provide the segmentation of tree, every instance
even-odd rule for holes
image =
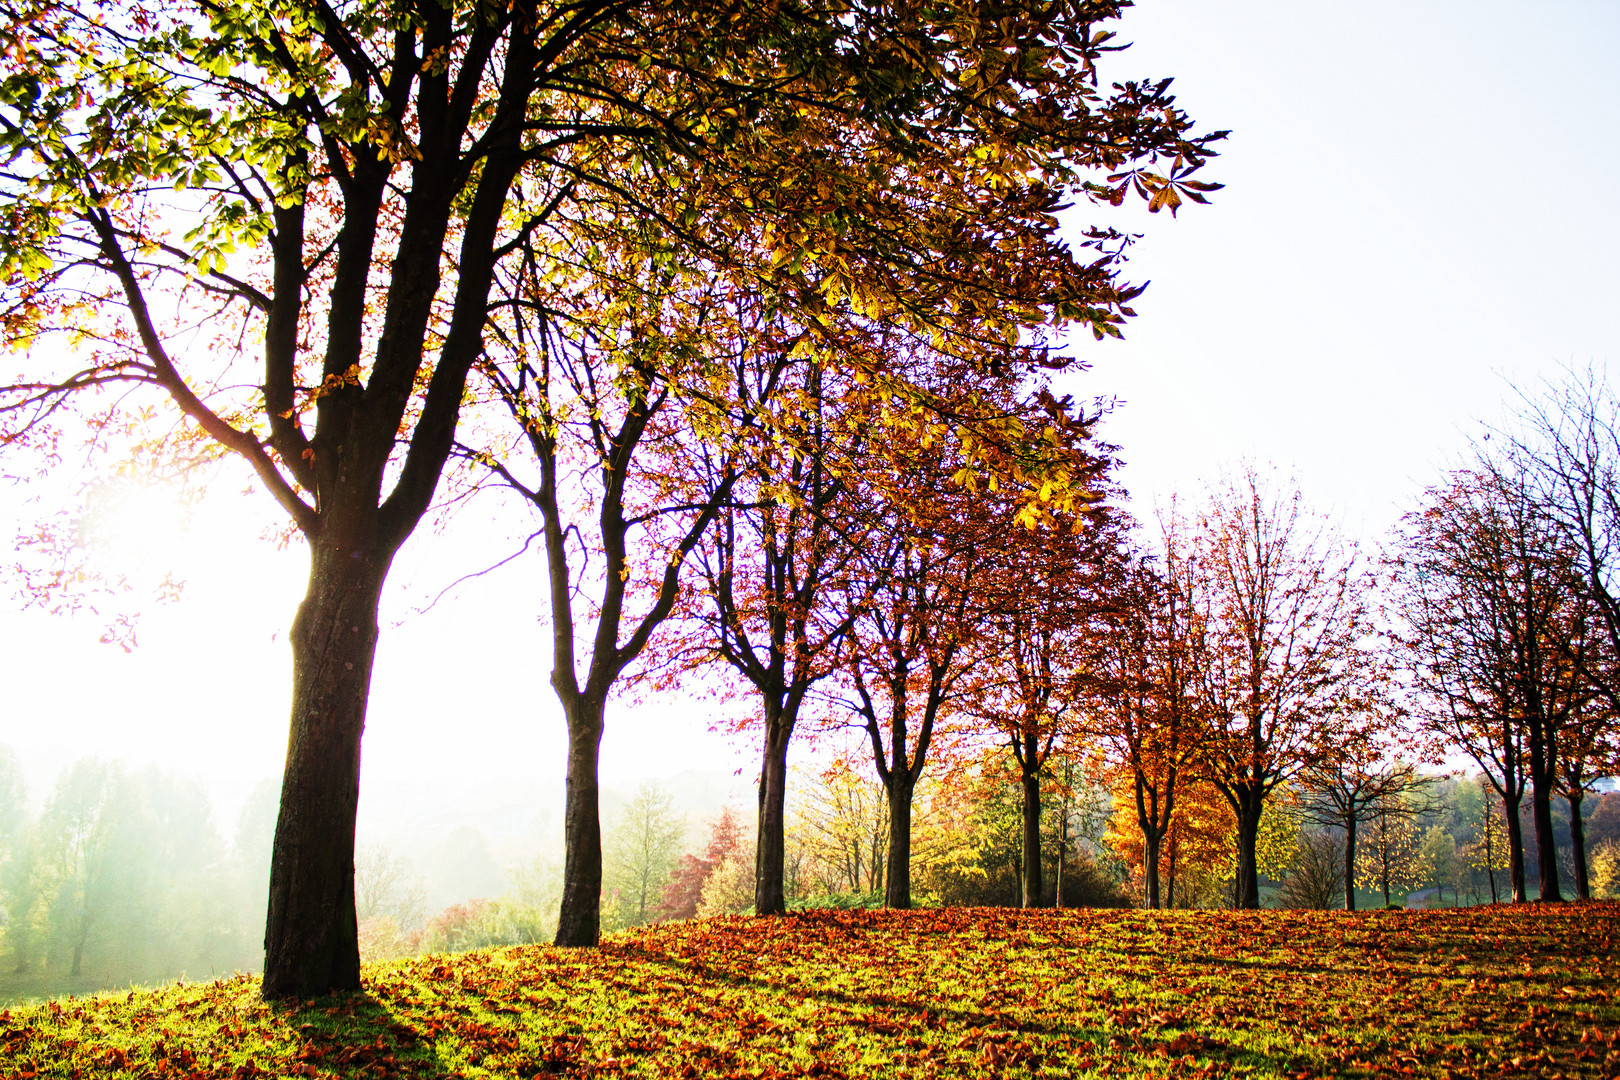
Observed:
[[[295,656],[292,728],[272,865],[263,989],[268,998],[359,987],[352,868],[360,738],[375,646],[377,601],[391,560],[427,509],[450,448],[467,372],[481,348],[485,304],[511,183],[549,136],[526,128],[530,99],[562,78],[551,59],[581,48],[606,13],[560,25],[515,11],[413,4],[384,15],[362,4],[338,11],[178,4],[109,18],[46,0],[8,24],[8,54],[32,92],[7,102],[4,195],[8,213],[29,226],[8,233],[1,254],[8,343],[28,346],[32,370],[5,393],[6,439],[47,438],[59,407],[88,390],[138,388],[110,409],[172,409],[176,454],[244,459],[311,548],[310,586],[289,634]],[[82,331],[91,348],[58,371],[46,343],[66,330]],[[187,348],[201,311],[205,338],[221,348]]]
[[[693,618],[698,640],[688,645],[698,663],[719,661],[742,679],[760,700],[763,748],[758,794],[754,912],[760,916],[785,913],[787,752],[809,692],[837,665],[856,605],[839,605],[838,580],[863,547],[866,517],[859,508],[857,459],[862,452],[869,425],[858,420],[860,410],[844,405],[850,395],[831,392],[827,384],[837,379],[813,363],[794,373],[803,383],[778,396],[789,415],[776,429],[779,438],[761,446],[762,459],[747,465],[735,483],[735,494],[696,552],[703,600]],[[725,480],[707,455],[694,455],[688,469],[710,493]]]
[[[1411,763],[1394,759],[1393,747],[1370,731],[1368,737],[1347,742],[1336,755],[1314,762],[1302,772],[1302,783],[1308,797],[1303,810],[1306,820],[1323,827],[1336,828],[1344,834],[1342,879],[1349,884],[1359,880],[1355,862],[1360,825],[1379,813],[1379,808],[1391,799],[1406,800],[1433,780],[1418,773]],[[1353,886],[1344,890],[1344,903],[1347,911],[1357,910]]]
[[[1271,490],[1252,466],[1211,494],[1193,542],[1205,591],[1199,606],[1209,645],[1201,689],[1211,726],[1208,766],[1211,779],[1229,803],[1236,819],[1238,856],[1236,906],[1255,909],[1259,903],[1256,842],[1269,795],[1315,761],[1331,756],[1354,735],[1351,727],[1370,675],[1370,658],[1362,645],[1369,631],[1355,552],[1306,515],[1299,493]]]
[[[1565,660],[1578,667],[1604,707],[1578,710],[1564,736],[1558,781],[1561,792],[1570,802],[1576,897],[1590,898],[1585,839],[1580,807],[1591,778],[1615,770],[1620,759],[1620,590],[1615,582],[1620,558],[1620,428],[1615,422],[1617,401],[1605,370],[1591,364],[1584,370],[1568,368],[1533,398],[1525,394],[1513,437],[1512,456],[1528,477],[1537,505],[1562,538],[1563,546],[1576,553],[1575,589],[1590,607],[1600,640],[1597,647],[1565,648]]]
[[[1590,606],[1573,587],[1574,554],[1550,526],[1515,462],[1493,462],[1482,454],[1473,468],[1453,472],[1445,484],[1428,491],[1425,509],[1406,516],[1396,567],[1416,686],[1429,704],[1423,720],[1435,734],[1472,756],[1489,777],[1506,805],[1514,900],[1524,900],[1523,844],[1519,834],[1518,811],[1527,779],[1537,843],[1540,898],[1560,898],[1551,801],[1558,772],[1561,733],[1590,702],[1593,692],[1584,672],[1596,645]]]
[[[1355,885],[1362,888],[1381,890],[1386,907],[1391,903],[1392,890],[1407,889],[1420,882],[1422,872],[1418,856],[1420,841],[1419,831],[1413,819],[1417,811],[1399,796],[1391,795],[1376,803],[1362,839],[1363,855]]]
[[[1346,838],[1324,830],[1306,830],[1299,833],[1295,858],[1283,882],[1281,894],[1284,906],[1299,909],[1324,910],[1343,904],[1342,894],[1348,891],[1344,874],[1349,863],[1342,850],[1347,844]]]
[[[1584,655],[1568,654],[1569,661],[1582,664],[1584,675],[1609,704],[1611,714],[1620,713],[1620,593],[1615,584],[1620,555],[1620,427],[1614,419],[1620,410],[1605,370],[1589,365],[1585,370],[1565,369],[1561,378],[1549,380],[1537,396],[1522,394],[1516,429],[1509,432],[1514,470],[1526,478],[1529,492],[1548,523],[1559,533],[1565,547],[1574,553],[1578,571],[1572,584],[1593,606],[1608,648]]]
[[[1205,663],[1205,624],[1195,605],[1197,560],[1190,556],[1172,516],[1162,534],[1162,568],[1145,562],[1125,575],[1102,622],[1101,640],[1089,680],[1099,707],[1092,714],[1099,724],[1096,729],[1130,777],[1144,850],[1143,859],[1147,907],[1160,908],[1161,847],[1174,829],[1179,791],[1196,778],[1201,755],[1208,749],[1208,725],[1200,696],[1200,666]],[[1174,906],[1173,883],[1165,905]],[[1176,858],[1170,858],[1172,884]]]
[[[1495,788],[1491,777],[1482,773],[1475,782],[1483,791],[1478,806],[1477,817],[1472,827],[1472,838],[1463,853],[1469,867],[1474,870],[1483,870],[1487,874],[1493,904],[1499,902],[1495,873],[1509,868],[1508,836],[1505,830],[1501,798]]]
[[[710,825],[708,843],[702,855],[682,854],[670,881],[664,888],[658,913],[660,921],[690,919],[697,915],[706,883],[716,870],[729,859],[734,859],[742,845],[742,825],[734,811],[727,805]]]
[[[6,101],[4,198],[14,227],[0,244],[8,343],[30,345],[33,368],[6,393],[7,440],[48,446],[63,401],[127,382],[148,391],[110,407],[133,418],[154,402],[172,411],[178,453],[233,454],[246,462],[311,547],[311,583],[293,630],[295,687],[284,794],[272,868],[264,994],[278,998],[359,986],[352,870],[358,751],[376,636],[376,603],[393,557],[430,507],[453,442],[470,368],[486,353],[491,286],[501,265],[537,254],[527,238],[568,200],[640,192],[648,230],[714,253],[742,226],[761,238],[786,277],[815,266],[818,294],[879,319],[905,316],[932,290],[968,320],[1033,325],[1053,316],[1117,335],[1131,292],[1112,277],[1125,237],[1106,229],[1086,234],[1101,256],[1087,264],[1024,244],[1030,226],[1053,233],[1062,189],[1117,203],[1133,188],[1156,210],[1198,200],[1212,187],[1190,177],[1210,151],[1160,83],[1125,83],[1100,100],[1094,69],[1110,35],[1092,28],[1120,11],[1113,2],[1056,11],[1031,3],[944,26],[884,7],[796,5],[791,13],[702,4],[674,8],[593,0],[581,6],[451,4],[174,6],[101,16],[55,0],[34,0],[6,25],[5,53],[26,90]],[[592,783],[575,778],[564,938],[593,942],[600,857]],[[976,252],[977,238],[932,227],[991,214],[1017,253]],[[65,331],[95,343],[91,356],[58,369],[43,343]],[[213,349],[186,349],[200,310]],[[874,194],[873,162],[906,182]],[[974,266],[1017,264],[976,289]],[[920,227],[908,235],[882,227],[902,217]],[[1096,168],[1114,171],[1106,184],[1079,178]],[[684,197],[674,212],[646,192]]]
[[[759,42],[764,58],[737,48],[726,56],[724,87],[748,86],[748,107],[700,117],[696,130],[724,129],[723,152],[630,163],[630,181],[586,187],[573,171],[557,174],[531,194],[545,207],[585,204],[524,236],[503,317],[531,314],[536,334],[515,325],[489,367],[508,369],[495,383],[537,457],[542,478],[526,491],[543,515],[551,594],[555,686],[570,726],[568,857],[559,943],[594,943],[600,870],[594,758],[606,696],[673,608],[681,567],[734,483],[740,462],[727,459],[666,560],[640,584],[647,601],[636,618],[620,618],[623,573],[604,570],[588,656],[560,600],[582,554],[567,549],[575,524],[558,504],[558,420],[591,413],[603,388],[622,390],[626,399],[597,434],[600,481],[589,545],[619,563],[626,532],[656,511],[625,519],[618,512],[628,468],[669,399],[711,393],[707,404],[741,422],[766,400],[714,389],[711,378],[770,387],[776,379],[734,378],[815,360],[851,374],[911,423],[921,411],[931,428],[954,429],[962,401],[919,388],[909,363],[890,367],[876,361],[917,351],[883,344],[896,336],[930,344],[962,366],[1009,382],[1050,359],[1045,327],[1085,321],[1100,338],[1115,333],[1134,291],[1116,280],[1125,237],[1109,229],[1090,229],[1083,243],[1099,255],[1082,264],[1058,236],[1053,193],[1069,190],[1116,206],[1132,189],[1157,211],[1212,188],[1189,177],[1208,149],[1172,111],[1142,112],[1137,83],[1100,100],[1090,57],[1101,44],[1089,27],[1118,10],[1111,4],[1061,14],[1029,5],[919,36],[915,13],[805,11],[803,38]],[[567,409],[528,360],[561,325],[576,328],[580,310],[621,320],[607,335],[571,335],[571,343],[604,359],[580,410]],[[1063,454],[1045,462],[1045,439],[998,423],[967,438],[974,470],[1009,448],[1060,504],[1068,498]],[[974,69],[983,54],[1000,71],[1008,49],[1025,60],[989,80],[1016,92],[987,94],[947,78],[944,72]],[[554,273],[556,250],[586,253],[568,266],[599,285],[565,295]],[[694,431],[727,455],[734,449],[730,431],[664,417],[664,433]],[[854,29],[859,57],[821,34],[834,25]],[[889,68],[909,87],[902,95],[879,90],[873,75]],[[1106,185],[1082,182],[1077,166],[1117,167]],[[1164,176],[1144,166],[1172,149],[1177,158]],[[893,40],[893,57],[876,64],[873,43]],[[666,362],[673,358],[692,383],[680,390]],[[743,28],[732,21],[718,35],[729,44]],[[981,153],[987,136],[1002,148],[991,160]],[[690,289],[710,293],[697,305],[683,302]],[[752,338],[757,313],[770,333]],[[849,81],[825,81],[847,64]]]
[[[407,927],[420,920],[425,902],[425,894],[417,879],[410,861],[382,844],[360,844],[356,851],[355,870],[356,914],[361,923],[373,918],[391,917],[401,926]]]
[[[889,832],[888,805],[880,784],[858,772],[846,758],[838,757],[817,774],[803,776],[803,796],[797,801],[796,830],[810,862],[808,875],[816,893],[868,894],[882,889]]]
[[[1436,825],[1425,831],[1417,856],[1419,865],[1425,881],[1435,886],[1438,900],[1443,903],[1443,889],[1449,883],[1456,890],[1460,866],[1455,838],[1442,826]],[[1455,901],[1460,902],[1460,898],[1454,896]]]
[[[300,5],[222,9],[185,3],[112,20],[47,1],[8,23],[8,53],[34,91],[7,103],[5,202],[27,228],[9,232],[1,256],[9,343],[29,345],[36,371],[8,388],[6,439],[45,438],[58,407],[80,392],[131,384],[150,393],[126,401],[135,410],[159,401],[186,419],[175,452],[243,458],[311,547],[310,585],[290,635],[294,651],[292,728],[271,877],[264,992],[270,998],[359,986],[352,870],[358,752],[376,637],[376,603],[393,556],[427,510],[449,452],[468,371],[482,349],[487,296],[507,225],[508,194],[520,174],[576,140],[629,130],[638,145],[667,141],[647,124],[620,129],[558,99],[589,83],[612,95],[614,41],[626,31],[622,8],[596,3],[560,21],[527,10],[433,5],[307,10]],[[66,375],[47,372],[45,342],[71,327],[96,344]],[[194,310],[206,310],[204,329],[222,348],[188,349]],[[258,376],[247,353],[262,342]],[[528,122],[542,99],[545,122]]]
[[[616,895],[620,925],[637,926],[650,922],[657,901],[679,858],[686,830],[684,821],[675,813],[672,798],[653,782],[644,782],[623,809],[616,826],[608,835],[607,887]]]
[[[1233,821],[1229,805],[1213,785],[1194,776],[1183,778],[1178,784],[1174,812],[1158,845],[1157,877],[1161,885],[1160,907],[1200,908],[1230,905],[1236,865]],[[1106,842],[1112,853],[1128,867],[1141,868],[1142,904],[1152,907],[1145,838],[1133,783],[1126,774],[1116,785]]]
[[[149,901],[151,862],[141,794],[123,769],[87,759],[76,764],[58,783],[41,816],[40,831],[47,857],[44,867],[52,959],[65,950],[71,956],[68,974],[74,978],[82,974],[84,953],[94,938],[106,939],[118,933],[111,924],[127,921]]]
[[[1597,898],[1620,899],[1620,843],[1610,840],[1598,844],[1593,851],[1592,864],[1592,887]]]
[[[902,909],[911,907],[910,883],[912,800],[940,721],[979,656],[970,647],[978,616],[974,590],[986,558],[979,543],[986,531],[965,527],[969,520],[983,526],[987,508],[964,492],[952,492],[935,483],[924,497],[883,507],[884,525],[856,572],[857,608],[850,630],[851,657],[845,674],[853,695],[846,705],[869,737],[874,768],[887,793],[889,833],[884,874],[886,907]],[[916,461],[899,467],[911,492],[943,477],[932,462]],[[909,520],[908,507],[917,507],[921,520]]]
[[[1004,740],[1016,764],[1021,796],[1021,899],[1024,907],[1040,906],[1044,895],[1041,818],[1043,772],[1065,736],[1075,738],[1079,732],[1074,718],[1082,702],[1081,679],[1103,610],[1120,588],[1121,541],[1115,513],[1096,502],[1082,515],[1058,515],[1031,528],[993,529],[981,539],[989,557],[974,589],[984,622],[978,638],[986,654],[965,694],[965,706],[995,739]],[[1100,496],[1109,460],[1098,456],[1090,481]],[[1005,519],[1014,517],[1016,505],[1002,510]]]
[[[1564,717],[1558,731],[1558,767],[1552,786],[1568,803],[1574,885],[1577,899],[1591,899],[1583,806],[1586,796],[1600,779],[1620,771],[1620,730],[1606,696],[1596,696],[1584,706],[1574,709]]]

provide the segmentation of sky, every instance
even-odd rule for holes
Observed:
[[[1129,278],[1152,281],[1122,342],[1073,343],[1087,370],[1061,376],[1067,393],[1122,399],[1102,434],[1122,447],[1123,479],[1139,516],[1245,460],[1275,465],[1348,535],[1373,548],[1514,393],[1568,364],[1620,363],[1620,140],[1620,5],[1603,0],[1525,4],[1416,1],[1338,5],[1230,0],[1143,0],[1118,27],[1133,47],[1103,70],[1113,78],[1174,76],[1179,102],[1204,128],[1233,131],[1202,177],[1227,185],[1205,205],[1170,215],[1076,209],[1075,221],[1113,222],[1140,233]],[[0,606],[0,737],[31,769],[41,798],[54,771],[89,753],[207,775],[225,829],[253,784],[279,774],[285,750],[291,666],[285,634],[304,586],[305,556],[256,539],[267,508],[231,482],[186,515],[159,497],[120,510],[105,565],[150,580],[171,564],[187,582],[180,602],[145,611],[135,652],[99,643],[102,622]],[[533,791],[560,822],[564,727],[551,693],[538,554],[454,589],[422,611],[458,575],[511,553],[512,525],[466,516],[443,535],[414,536],[393,569],[363,751],[361,830],[379,833],[456,794]],[[720,706],[693,695],[612,705],[601,755],[604,782],[621,787],[694,769],[719,771],[744,793],[757,768],[752,745],[707,730]],[[20,522],[73,496],[67,481],[0,493],[0,514]]]

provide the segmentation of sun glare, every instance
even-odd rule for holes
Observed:
[[[132,480],[117,480],[98,483],[88,492],[78,531],[78,544],[110,570],[127,575],[163,574],[169,568],[170,558],[189,526],[190,511],[180,491],[165,483]]]

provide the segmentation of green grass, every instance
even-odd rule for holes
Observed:
[[[655,1077],[1294,1077],[1303,1075],[1611,1077],[1620,1075],[1615,946],[1620,904],[1366,913],[1021,912],[995,909],[807,913],[777,920],[730,919],[674,925],[609,938],[598,951],[526,946],[370,966],[360,993],[304,1002],[264,1005],[251,978],[66,1000],[0,1013],[0,1076],[101,1077]]]

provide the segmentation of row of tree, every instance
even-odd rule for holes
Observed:
[[[1161,850],[1192,787],[1205,784],[1224,802],[1236,831],[1236,904],[1257,907],[1265,810],[1285,791],[1311,822],[1341,835],[1342,881],[1356,884],[1363,828],[1383,849],[1383,892],[1389,893],[1388,840],[1425,784],[1417,765],[1467,753],[1495,788],[1511,897],[1527,898],[1520,804],[1529,803],[1541,899],[1561,897],[1553,799],[1567,801],[1575,896],[1591,896],[1582,804],[1595,782],[1618,771],[1620,630],[1612,582],[1618,526],[1616,404],[1601,372],[1573,372],[1528,402],[1514,430],[1427,493],[1381,560],[1364,559],[1288,491],[1252,469],[1213,488],[1200,507],[1170,506],[1150,546],[1109,495],[1107,448],[1092,446],[1096,502],[1067,512],[1048,511],[1020,529],[1018,496],[952,487],[939,454],[876,455],[878,477],[850,466],[823,504],[790,489],[720,512],[724,527],[695,546],[706,575],[686,614],[691,631],[671,660],[728,666],[765,700],[756,911],[780,911],[781,782],[786,742],[808,701],[819,723],[864,729],[889,804],[885,903],[909,905],[912,798],[931,750],[950,759],[988,744],[1004,747],[1023,787],[1023,895],[1029,905],[1043,898],[1041,771],[1103,764],[1128,779],[1144,850],[1146,902],[1159,905]]]
[[[1499,776],[1515,861],[1514,810],[1527,782],[1539,837],[1557,784],[1572,802],[1609,766],[1620,611],[1607,591],[1614,440],[1596,409],[1586,437],[1546,412],[1550,449],[1525,484],[1524,538],[1476,545],[1467,499],[1413,517],[1397,573],[1398,624],[1374,618],[1375,571],[1288,493],[1249,470],[1186,514],[1172,506],[1149,543],[1120,508],[1111,448],[1093,438],[1102,411],[1051,394],[1046,374],[1074,362],[1048,344],[1065,327],[1117,337],[1138,291],[1120,277],[1129,237],[1106,227],[1059,235],[1065,198],[1118,206],[1131,192],[1171,211],[1212,187],[1192,177],[1213,151],[1161,82],[1103,82],[1117,0],[1017,1],[974,13],[873,4],[476,4],[164,6],[103,18],[57,0],[34,0],[0,32],[11,92],[1,98],[3,332],[28,365],[0,394],[5,446],[36,449],[48,470],[73,435],[179,472],[227,453],[249,465],[311,549],[310,586],[292,624],[294,706],[269,881],[264,994],[307,996],[360,985],[354,849],[360,747],[383,585],[396,552],[433,508],[489,493],[532,522],[546,559],[551,681],[568,727],[565,847],[554,941],[591,946],[602,928],[603,853],[597,760],[608,699],[636,680],[730,677],[754,704],[763,740],[752,883],[757,914],[786,910],[788,749],[802,721],[861,732],[885,795],[882,886],[888,906],[912,903],[913,807],[931,760],[1006,752],[1020,788],[1019,894],[1031,906],[1047,898],[1042,777],[1101,755],[1129,778],[1154,905],[1163,847],[1195,782],[1215,790],[1236,823],[1235,902],[1257,907],[1266,808],[1292,786],[1337,791],[1347,861],[1413,715]],[[1510,605],[1481,615],[1471,581],[1494,574]],[[40,595],[79,580],[71,562],[39,564]],[[1540,547],[1531,526],[1551,513],[1565,547]],[[1559,894],[1544,842],[1541,891]],[[1499,632],[1503,669],[1479,635]]]
[[[705,547],[719,596],[731,571],[723,538],[751,513],[782,573],[772,629],[750,647],[800,656],[804,528],[866,542],[820,499],[884,500],[902,516],[995,515],[972,488],[1003,481],[1025,515],[1082,514],[1098,471],[1083,416],[1038,389],[1042,372],[1073,362],[1046,347],[1051,332],[1073,326],[1116,337],[1138,291],[1119,276],[1130,237],[1106,226],[1058,234],[1067,201],[1116,207],[1132,193],[1171,211],[1213,187],[1194,178],[1220,134],[1198,135],[1163,81],[1102,80],[1121,0],[1015,1],[980,10],[798,0],[783,4],[584,2],[214,3],[179,0],[100,14],[62,0],[28,0],[0,29],[3,56],[0,288],[5,343],[27,361],[0,394],[3,444],[37,451],[46,474],[76,439],[186,474],[224,454],[249,467],[311,551],[309,586],[289,632],[294,670],[289,746],[273,848],[264,995],[311,996],[360,985],[353,875],[359,749],[376,645],[378,600],[395,553],[444,497],[493,480],[537,514],[548,571],[552,682],[568,725],[566,840],[557,943],[593,945],[599,933],[602,859],[596,755],[607,701],[680,603],[683,577]],[[877,634],[854,683],[876,743],[918,719],[927,729],[957,685],[956,645],[910,614],[951,604],[977,564],[971,552],[929,532],[874,541],[883,591],[859,607]],[[756,670],[774,745],[785,744],[805,681],[796,658]],[[762,798],[761,911],[780,910],[781,771],[770,765]],[[927,734],[884,750],[896,808],[910,799],[930,742]],[[29,580],[45,598],[78,587],[72,560],[44,557]],[[908,847],[898,812],[887,887],[904,901]],[[923,460],[941,472],[918,488],[909,474]],[[48,557],[71,532],[39,532]]]

